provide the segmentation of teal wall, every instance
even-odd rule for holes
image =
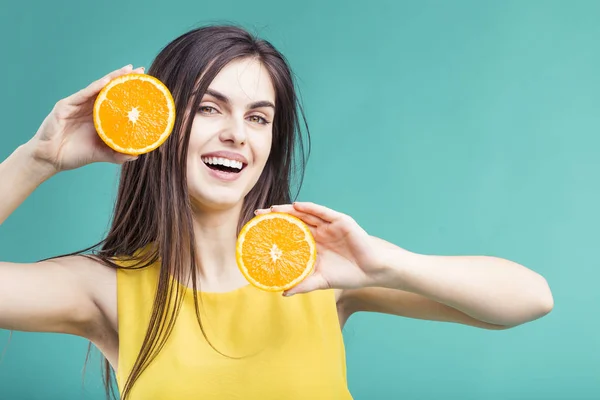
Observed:
[[[545,318],[509,331],[487,331],[463,326],[364,314],[352,317],[345,330],[350,388],[356,399],[586,400],[600,398],[600,267],[598,257],[600,186],[600,2],[594,1],[290,1],[122,1],[38,1],[35,5],[3,2],[0,8],[0,74],[3,86],[0,101],[0,159],[6,158],[16,146],[30,138],[55,101],[111,70],[131,62],[147,66],[162,46],[188,29],[210,22],[236,22],[272,41],[288,57],[297,74],[312,133],[314,146],[301,199],[319,202],[350,214],[372,233],[416,252],[444,254],[487,254],[513,259],[545,275],[555,296],[555,310]],[[117,180],[117,168],[107,165],[93,165],[57,176],[37,190],[0,228],[0,258],[6,261],[25,262],[84,247],[101,238],[106,229]],[[91,362],[82,388],[82,371],[87,343],[76,337],[15,332],[0,364],[0,399],[102,399],[97,356]],[[8,339],[8,332],[0,330],[0,352]]]

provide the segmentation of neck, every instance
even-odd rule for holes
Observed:
[[[239,271],[236,263],[235,250],[237,235],[237,229],[242,207],[242,203],[237,206],[227,210],[211,211],[195,211],[193,220],[196,248],[196,264],[199,272],[197,285],[204,291],[211,292],[228,291],[247,284],[243,276]]]

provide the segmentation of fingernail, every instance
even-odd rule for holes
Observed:
[[[127,70],[125,69],[129,69],[133,68],[133,65],[132,64],[129,64],[124,67],[123,68],[123,69]]]
[[[258,214],[258,210],[254,210],[254,214],[257,215]]]

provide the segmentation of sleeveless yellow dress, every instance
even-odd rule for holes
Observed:
[[[201,318],[208,341],[201,332],[197,319],[192,289],[182,286],[185,297],[171,335],[160,353],[138,379],[130,393],[129,400],[150,400],[225,399],[266,400],[353,399],[347,387],[344,344],[338,320],[334,290],[319,291],[285,298],[279,293],[264,292],[249,285],[229,292],[219,293],[197,292],[200,299]],[[117,270],[117,280],[119,343],[119,357],[116,376],[118,387],[121,394],[137,357],[146,333],[158,280],[160,263],[136,270]]]

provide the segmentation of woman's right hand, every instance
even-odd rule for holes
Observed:
[[[119,164],[137,158],[134,156],[118,153],[106,145],[100,138],[96,131],[93,120],[93,108],[96,97],[105,85],[115,78],[132,72],[143,73],[144,68],[133,69],[131,64],[107,75],[74,94],[57,102],[50,114],[46,117],[35,135],[29,142],[35,159],[54,173],[80,167],[95,162],[109,162]]]

